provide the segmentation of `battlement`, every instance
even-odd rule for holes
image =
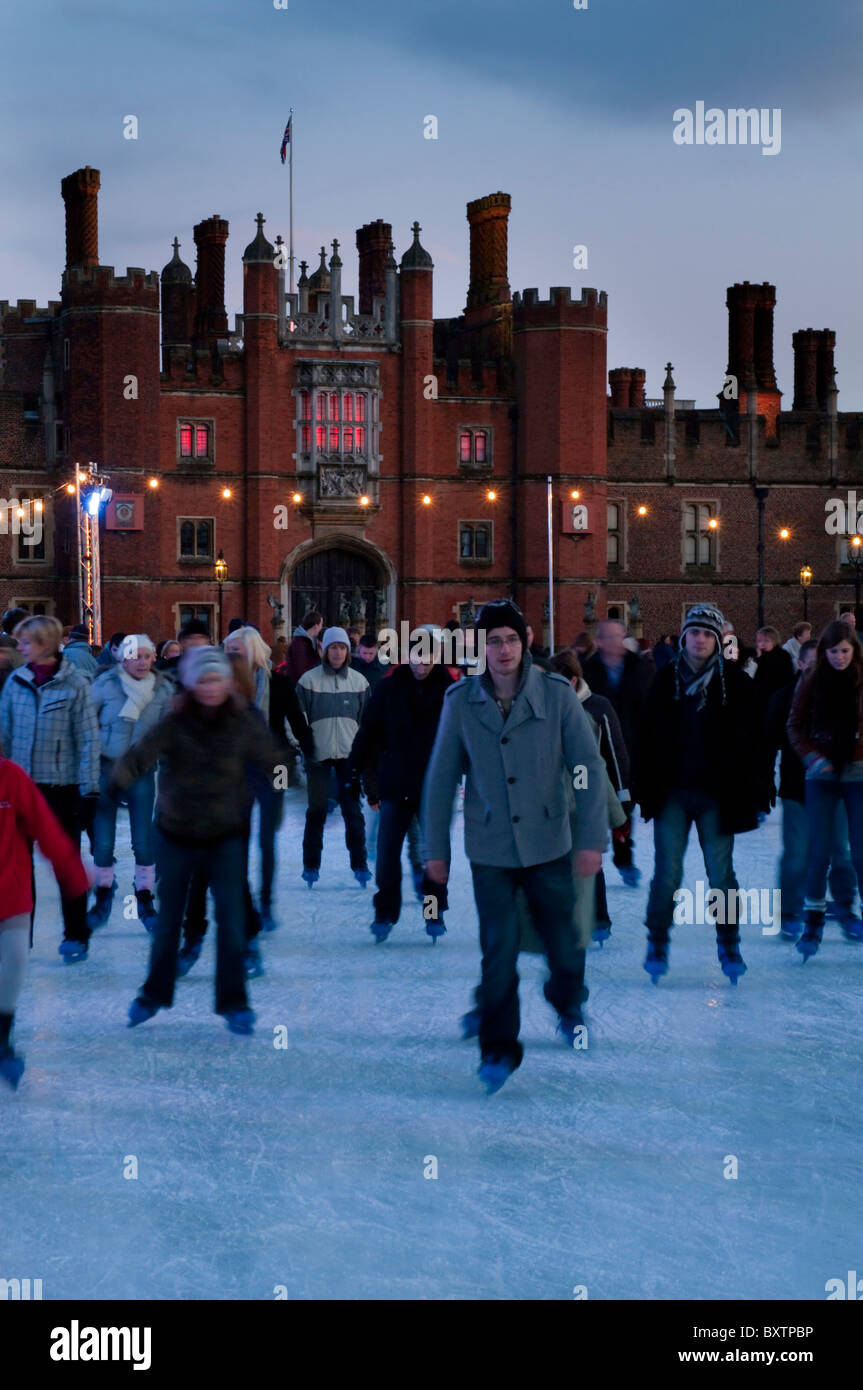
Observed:
[[[582,288],[580,300],[573,300],[570,286],[550,287],[550,297],[545,300],[540,299],[537,288],[529,288],[513,294],[513,304],[514,330],[543,323],[574,324],[607,328],[607,293],[593,288]]]
[[[0,321],[5,331],[14,326],[14,318],[18,319],[19,323],[38,318],[49,320],[57,316],[61,308],[61,303],[57,301],[49,301],[47,307],[37,306],[35,301],[18,299],[15,306],[11,306],[9,301],[0,300]]]
[[[99,265],[85,268],[73,266],[63,272],[61,285],[65,300],[70,291],[78,299],[83,297],[92,298],[95,290],[102,295],[116,291],[124,296],[137,295],[152,301],[158,302],[159,276],[157,272],[148,272],[138,267],[127,267],[125,275],[117,275],[113,266]]]

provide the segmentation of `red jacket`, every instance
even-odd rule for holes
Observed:
[[[41,793],[28,775],[15,763],[0,756],[0,924],[8,917],[31,913],[33,906],[29,844],[34,841],[52,865],[60,887],[68,897],[77,897],[87,892],[89,884],[79,853],[60,825]]]

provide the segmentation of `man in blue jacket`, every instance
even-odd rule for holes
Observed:
[[[444,884],[449,874],[451,805],[461,774],[466,773],[464,812],[466,854],[471,864],[482,951],[482,975],[477,1000],[480,1013],[480,1078],[492,1094],[522,1062],[517,965],[520,931],[515,889],[522,887],[551,969],[544,994],[558,1013],[564,1038],[571,1043],[582,1020],[580,1010],[581,972],[573,918],[575,899],[573,870],[580,878],[598,873],[608,837],[607,793],[604,768],[593,732],[570,683],[563,676],[539,670],[532,662],[523,614],[509,599],[485,603],[475,623],[485,640],[486,671],[449,687],[424,786],[423,827],[429,880]],[[575,790],[578,833],[573,847],[569,813],[569,785]]]

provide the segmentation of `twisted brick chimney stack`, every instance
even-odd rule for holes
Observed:
[[[466,308],[469,316],[471,310],[509,302],[511,297],[508,279],[507,256],[508,219],[511,205],[510,195],[497,191],[467,204],[467,217],[470,228],[470,280]]]
[[[229,232],[229,223],[216,214],[194,226],[194,239],[197,248],[195,338],[205,342],[227,337],[228,323],[224,300],[225,292],[225,247]]]
[[[757,414],[765,416],[767,437],[775,436],[777,416],[780,408],[781,394],[776,381],[773,358],[773,313],[776,302],[776,287],[767,283],[757,284],[744,281],[728,288],[726,304],[729,311],[729,349],[727,373],[737,379],[739,409],[742,414],[749,410],[746,399],[748,384],[754,381],[757,392]]]
[[[88,268],[98,265],[98,193],[100,186],[100,171],[86,166],[63,178],[61,182],[61,191],[66,211],[66,268]]]
[[[356,243],[359,254],[359,282],[358,311],[362,314],[371,314],[374,296],[384,297],[386,293],[386,265],[389,245],[392,240],[392,226],[380,219],[366,225],[356,230]]]

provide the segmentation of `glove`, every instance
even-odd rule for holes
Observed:
[[[621,845],[625,843],[631,834],[631,820],[628,818],[621,826],[617,827],[612,830],[612,838],[614,842]]]

